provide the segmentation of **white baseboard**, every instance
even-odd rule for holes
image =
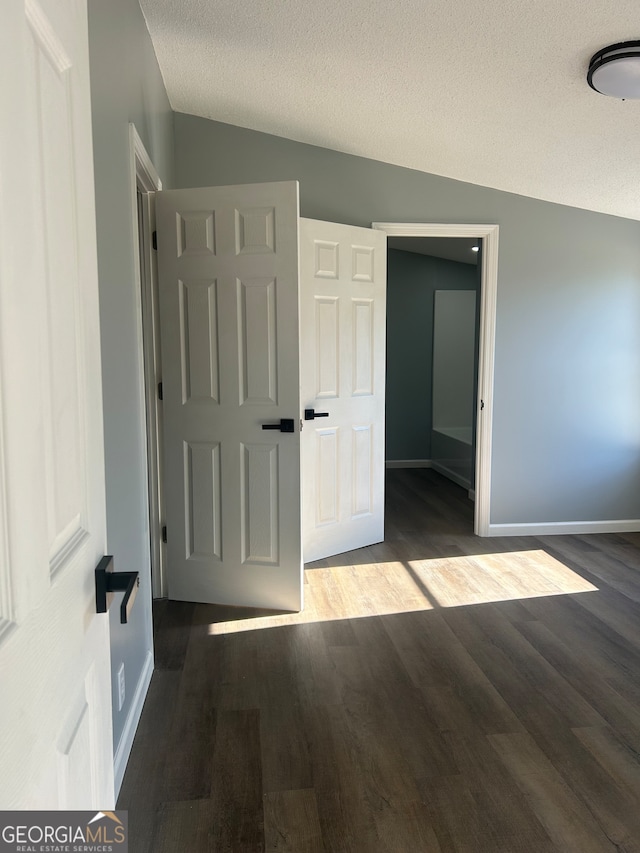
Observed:
[[[433,467],[431,460],[425,459],[414,459],[412,460],[386,460],[386,468],[429,468]]]
[[[137,729],[154,668],[154,660],[152,651],[148,651],[142,671],[136,687],[131,705],[119,743],[114,756],[114,774],[115,796],[118,797],[135,735]]]
[[[504,536],[537,536],[560,535],[591,534],[631,532],[640,532],[640,520],[611,520],[609,521],[570,522],[527,523],[519,524],[490,524],[488,533],[489,537]]]
[[[431,467],[436,471],[462,487],[468,490],[470,486],[470,481],[445,465],[444,465],[439,462],[433,461]]]

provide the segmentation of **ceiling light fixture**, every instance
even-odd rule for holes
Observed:
[[[587,77],[587,81],[592,89],[600,93],[623,99],[640,99],[640,41],[635,40],[614,44],[602,49],[593,55],[590,61]]]

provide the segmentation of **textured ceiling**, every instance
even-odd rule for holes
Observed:
[[[323,0],[141,0],[172,107],[179,111],[465,181],[584,208],[640,219],[640,101],[620,101],[594,93],[585,80],[590,55],[609,43],[640,38],[640,3],[636,0],[485,0],[479,3],[466,0]]]

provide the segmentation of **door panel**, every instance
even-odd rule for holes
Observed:
[[[339,304],[339,297],[321,297],[315,296],[315,329],[311,331],[316,345],[316,372],[315,395],[316,399],[338,398],[339,394],[339,343],[338,338],[339,320],[338,316]]]
[[[304,408],[312,408],[329,416],[305,422],[302,437],[304,559],[305,563],[384,540],[384,423],[386,288],[386,236],[382,232],[327,222],[301,219],[301,328],[302,400]]]
[[[217,306],[217,281],[180,282],[180,303],[182,356],[184,367],[182,381],[182,403],[198,400],[219,402],[219,356]],[[199,353],[205,353],[207,358],[198,359]]]
[[[298,190],[296,182],[158,192],[157,214],[163,378],[168,571],[168,595],[174,599],[298,610],[302,605],[300,489],[298,294]],[[265,431],[261,427],[279,423],[281,418],[293,419],[294,432]]]
[[[11,116],[11,131],[0,137],[0,171],[4,179],[0,201],[0,400],[3,427],[0,442],[0,507],[7,506],[0,545],[0,767],[0,806],[4,808],[112,808],[114,800],[108,619],[95,613],[94,569],[105,549],[104,466],[102,439],[102,406],[86,8],[84,0],[6,0],[0,37],[0,76],[12,84],[2,87],[3,116]]]

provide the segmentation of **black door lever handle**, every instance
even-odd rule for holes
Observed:
[[[317,418],[325,417],[329,417],[329,413],[315,412],[314,408],[309,408],[304,410],[304,420],[313,420]]]
[[[262,427],[263,430],[277,430],[286,433],[292,433],[295,431],[294,426],[294,419],[282,418],[279,423],[273,424],[263,424]]]
[[[123,625],[128,622],[138,589],[140,581],[139,572],[115,572],[113,568],[113,557],[109,555],[102,558],[98,566],[95,570],[96,598],[96,613],[106,613],[115,592],[125,592],[120,609],[120,620]]]

